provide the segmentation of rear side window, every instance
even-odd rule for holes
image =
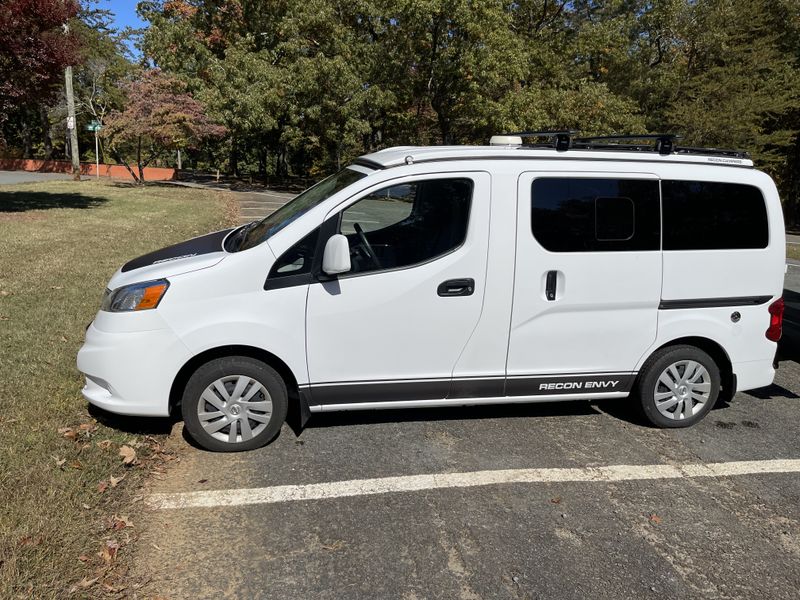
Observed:
[[[660,250],[660,210],[658,182],[653,180],[572,178],[543,178],[534,180],[532,186],[532,229],[534,237],[546,249],[553,252],[587,252]]]
[[[757,187],[732,183],[662,180],[664,233],[664,250],[754,249],[768,246],[769,236],[766,208],[762,193]]]

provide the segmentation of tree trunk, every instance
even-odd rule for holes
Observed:
[[[44,156],[42,157],[46,160],[51,159],[53,151],[53,144],[49,119],[46,107],[42,105],[39,110],[39,114],[42,131],[42,137]]]
[[[231,145],[229,159],[229,166],[231,173],[234,177],[238,177],[240,173],[239,174],[238,161],[238,153],[237,140],[235,135],[231,135]]]
[[[137,183],[143,184],[145,180],[144,173],[144,166],[142,160],[142,141],[140,136],[137,141],[137,164],[139,176]]]
[[[31,131],[27,119],[27,115],[23,115],[23,121],[22,126],[20,134],[22,143],[23,154],[23,158],[28,159],[32,159],[32,146]]]

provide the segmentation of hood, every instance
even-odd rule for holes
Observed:
[[[109,289],[115,289],[121,285],[173,276],[213,266],[219,262],[225,257],[226,253],[223,247],[223,242],[226,237],[233,229],[227,229],[191,239],[144,255],[127,262],[112,278],[109,284]]]

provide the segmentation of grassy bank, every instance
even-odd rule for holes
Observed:
[[[124,512],[143,477],[170,458],[161,451],[161,442],[170,423],[128,421],[124,429],[96,414],[93,418],[81,396],[82,381],[74,363],[86,326],[98,308],[101,294],[111,274],[127,259],[231,223],[236,213],[231,198],[211,191],[163,186],[139,188],[113,183],[61,181],[0,187],[0,459],[0,597],[62,598],[72,591],[75,597],[126,594],[124,568],[127,545],[135,539],[136,525]]]

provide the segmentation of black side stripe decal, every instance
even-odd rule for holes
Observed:
[[[659,306],[659,310],[680,309],[705,308],[740,306],[752,306],[764,304],[772,298],[771,294],[764,296],[726,297],[718,298],[685,299],[667,300],[661,300]]]
[[[617,374],[574,375],[515,377],[506,380],[502,377],[460,379],[452,381],[446,379],[312,384],[307,388],[310,392],[313,404],[339,404],[415,400],[463,399],[477,398],[575,394],[600,394],[630,391],[636,376],[631,373]]]

